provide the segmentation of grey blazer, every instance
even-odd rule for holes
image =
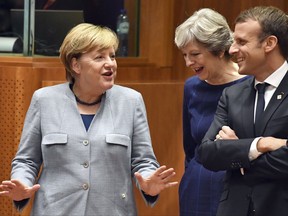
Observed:
[[[78,110],[75,98],[67,83],[39,89],[34,93],[25,121],[18,152],[12,162],[12,169],[11,178],[18,179],[30,186],[38,182],[41,186],[40,190],[36,193],[31,215],[62,215],[78,215],[107,215],[111,216],[120,215],[137,215],[133,191],[132,177],[137,170],[144,176],[148,176],[159,167],[153,152],[145,107],[141,94],[131,89],[115,85],[109,90],[104,95],[99,109],[94,117],[88,130],[86,130]],[[144,200],[152,206],[158,198],[143,195]],[[24,208],[20,204],[19,208]]]

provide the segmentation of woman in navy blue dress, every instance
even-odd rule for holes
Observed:
[[[194,71],[196,75],[191,77],[186,80],[184,88],[183,115],[183,141],[185,156],[185,171],[179,187],[180,216],[215,216],[223,185],[224,171],[218,172],[213,172],[206,169],[197,162],[197,157],[196,150],[200,144],[213,119],[219,99],[224,88],[235,84],[244,81],[247,77],[237,74],[238,67],[232,60],[228,52],[229,48],[233,41],[232,37],[232,33],[226,20],[220,13],[208,8],[203,8],[196,12],[176,29],[175,36],[175,43],[182,53],[187,66]]]

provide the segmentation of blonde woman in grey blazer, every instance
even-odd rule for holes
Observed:
[[[3,181],[0,186],[1,190],[0,195],[12,197],[16,207],[21,211],[35,192],[35,198],[31,215],[62,215],[73,215],[77,216],[86,215],[107,215],[111,216],[120,215],[137,215],[133,191],[132,179],[134,178],[147,204],[153,206],[157,199],[159,193],[165,188],[176,185],[171,179],[175,174],[173,168],[168,169],[164,166],[160,167],[153,152],[144,103],[141,94],[129,88],[114,85],[114,80],[116,76],[117,64],[115,58],[115,52],[118,46],[118,39],[114,32],[107,28],[84,23],[73,28],[65,38],[60,49],[60,57],[66,69],[67,83],[39,89],[34,94],[26,118],[18,151],[12,162],[11,180]]]

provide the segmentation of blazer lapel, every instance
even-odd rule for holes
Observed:
[[[243,132],[244,130],[246,135],[247,133],[247,137],[254,137],[254,112],[255,94],[254,83],[254,79],[250,79],[250,81],[246,87],[246,88],[243,89],[243,94],[242,92],[243,98],[242,105],[243,107],[241,116],[243,121]]]
[[[276,90],[275,91],[267,107],[263,113],[263,117],[259,123],[260,123],[259,126],[260,134],[262,134],[263,133],[265,129],[267,124],[271,118],[273,114],[285,99],[287,97],[288,93],[288,74],[286,71],[286,74]]]

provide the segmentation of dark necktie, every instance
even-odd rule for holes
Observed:
[[[256,86],[258,93],[258,97],[256,109],[255,122],[255,124],[259,121],[264,110],[265,104],[264,96],[266,87],[270,84],[264,83],[260,83],[256,85]]]

